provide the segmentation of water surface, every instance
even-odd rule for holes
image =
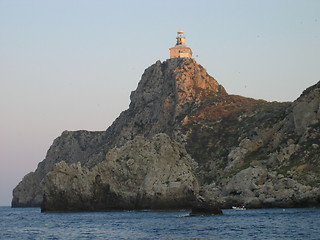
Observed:
[[[39,208],[20,208],[0,207],[0,239],[239,239],[320,239],[320,209],[316,208],[304,209],[264,209],[240,211],[232,210],[223,210],[224,215],[220,216],[200,217],[186,217],[189,212],[160,212],[144,211],[138,212],[134,211],[130,212],[106,212],[64,213],[41,213]]]

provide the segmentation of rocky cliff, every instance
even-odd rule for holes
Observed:
[[[245,204],[249,207],[304,206],[320,206],[319,184],[320,122],[320,83],[309,88],[293,103],[267,102],[228,94],[216,80],[207,74],[206,70],[193,59],[170,59],[162,63],[159,61],[146,69],[135,91],[131,93],[129,109],[123,112],[106,131],[97,132],[79,131],[74,132],[66,131],[54,141],[47,154],[34,173],[27,174],[13,191],[12,207],[37,206],[43,205],[43,210],[97,210],[150,208],[154,209],[183,208],[194,204],[195,199],[217,204],[222,207],[229,207],[235,204]]]
[[[188,143],[186,147],[190,155],[194,157],[199,164],[197,171],[204,194],[209,198],[217,197],[222,202],[222,206],[227,207],[237,204],[244,204],[249,207],[287,207],[320,206],[319,160],[320,152],[319,146],[320,142],[319,114],[320,108],[320,82],[309,88],[293,103],[267,103],[252,109],[244,109],[235,114],[224,118],[220,121],[196,121],[186,128]]]
[[[133,140],[135,136],[140,136],[151,137],[158,133],[165,133],[175,139],[179,138],[181,120],[197,107],[203,98],[208,95],[222,95],[226,94],[225,90],[217,81],[207,74],[206,70],[192,59],[170,59],[162,63],[158,61],[148,68],[144,72],[136,90],[130,96],[131,102],[128,110],[124,111],[120,115],[106,131],[97,132],[79,131],[72,132],[68,131],[63,132],[61,136],[56,139],[48,151],[46,158],[39,165],[35,172],[29,173],[28,178],[19,183],[17,187],[13,190],[13,195],[12,206],[16,207],[35,206],[40,206],[43,199],[43,187],[41,183],[47,173],[53,170],[54,165],[62,160],[68,163],[75,163],[79,162],[84,166],[91,168],[100,162],[104,160],[105,154],[114,147],[122,147],[128,140]],[[33,181],[32,187],[28,182]]]
[[[127,142],[124,146],[110,150],[103,161],[90,169],[82,166],[80,162],[68,165],[63,161],[56,164],[53,170],[45,177],[44,186],[44,194],[43,210],[65,211],[82,210],[90,211],[107,210],[158,209],[190,209],[199,194],[199,185],[192,168],[195,164],[182,146],[165,134],[157,134],[149,140],[139,136]]]

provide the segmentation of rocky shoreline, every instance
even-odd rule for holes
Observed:
[[[170,59],[164,62],[158,61],[145,70],[136,90],[131,93],[129,109],[125,110],[106,131],[95,132],[85,131],[66,131],[54,141],[45,158],[34,172],[27,174],[13,191],[12,207],[42,207],[42,211],[98,211],[155,209],[193,209],[199,213],[202,209],[215,210],[221,208],[230,208],[235,205],[244,205],[249,208],[298,207],[320,207],[320,82],[304,91],[296,101],[283,103],[262,101],[230,94],[193,59]],[[205,206],[198,206],[202,201]]]

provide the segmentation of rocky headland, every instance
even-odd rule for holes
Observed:
[[[245,205],[250,208],[275,207],[303,207],[320,206],[320,82],[304,91],[296,101],[283,103],[258,100],[230,94],[193,59],[176,58],[162,62],[158,61],[145,70],[136,90],[131,93],[129,109],[125,110],[106,131],[95,132],[83,131],[66,131],[54,141],[47,153],[46,158],[40,163],[35,171],[26,175],[13,191],[12,207],[42,206],[42,211],[92,211],[150,209],[193,209],[197,212],[207,209],[229,208],[233,205]]]
[[[119,148],[113,148],[107,153],[104,160],[90,169],[86,167],[82,166],[80,162],[68,165],[63,161],[56,164],[53,170],[47,174],[44,180],[44,197],[43,210],[65,211],[90,210],[94,211],[101,210],[167,209],[190,209],[192,201],[196,201],[199,194],[199,187],[198,182],[193,173],[193,169],[195,164],[182,145],[173,140],[165,134],[157,134],[150,139],[146,139],[142,136],[138,136],[128,142],[123,146]]]

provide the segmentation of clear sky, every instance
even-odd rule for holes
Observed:
[[[60,135],[63,130],[105,130],[121,112],[128,108],[130,92],[135,89],[144,69],[158,60],[165,61],[169,55],[169,48],[175,44],[176,32],[181,29],[185,30],[187,44],[192,48],[195,58],[230,93],[273,101],[294,101],[303,90],[320,80],[320,0],[182,0],[112,0],[0,0],[0,162],[0,205],[10,205],[12,190],[27,173],[36,169],[38,163],[44,159],[47,151],[54,139]]]

